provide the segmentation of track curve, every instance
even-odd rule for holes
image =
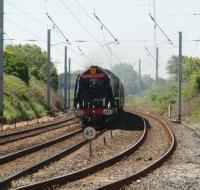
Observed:
[[[151,164],[146,167],[143,169],[127,177],[123,178],[122,179],[109,184],[103,186],[95,189],[96,190],[111,190],[122,189],[120,188],[125,189],[125,185],[126,185],[146,175],[154,170],[164,163],[167,159],[169,159],[172,154],[174,153],[176,146],[176,140],[172,130],[171,129],[166,123],[157,117],[153,115],[141,113],[139,112],[134,112],[137,114],[143,117],[150,117],[154,119],[160,123],[165,129],[167,131],[169,138],[170,136],[170,142],[171,140],[170,146],[165,153],[165,154]]]
[[[144,127],[143,130],[142,134],[136,143],[135,143],[130,147],[125,150],[124,150],[118,154],[118,155],[99,163],[89,167],[83,169],[76,172],[71,173],[67,175],[65,175],[40,182],[32,184],[17,188],[15,189],[47,189],[52,187],[52,188],[58,185],[60,186],[61,185],[74,180],[79,179],[86,176],[101,170],[114,164],[121,160],[125,157],[131,154],[136,150],[139,148],[139,147],[144,141],[146,137],[147,133],[147,129],[145,120],[143,120]]]

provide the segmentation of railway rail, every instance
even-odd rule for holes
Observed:
[[[0,135],[0,145],[1,145],[18,140],[29,137],[33,136],[46,132],[57,129],[64,127],[69,124],[67,123],[76,119],[76,117],[73,117],[69,119],[63,119],[58,121],[54,121],[50,123],[47,124],[43,124],[38,127],[22,130],[23,131],[12,132],[5,134]]]
[[[77,181],[88,176],[93,176],[92,174],[96,173],[100,171],[100,172],[106,168],[110,168],[117,163],[118,163],[124,159],[128,158],[131,154],[139,148],[140,151],[140,146],[144,142],[147,135],[147,131],[146,124],[145,120],[143,119],[144,125],[144,130],[141,136],[136,143],[129,148],[121,152],[116,156],[104,161],[72,173],[42,181],[16,188],[16,190],[29,189],[49,189],[49,188],[53,189],[69,183]],[[158,118],[154,116],[148,114],[136,113],[138,115],[143,118],[148,118],[154,119],[159,125],[163,127],[167,133],[170,140],[170,144],[164,154],[147,166],[145,168],[138,170],[134,173],[132,173],[126,177],[120,179],[105,185],[99,186],[101,187],[91,188],[97,190],[106,189],[117,189],[124,188],[128,184],[135,180],[139,179],[139,178],[144,176],[158,167],[172,155],[175,150],[176,144],[175,138],[173,133],[167,124]],[[25,175],[33,171],[37,170],[52,161],[50,157],[50,161],[48,161],[41,166],[36,166],[36,168],[31,168],[23,174],[19,175]],[[14,179],[18,178],[20,176],[16,176],[16,177],[8,179],[8,181],[2,182],[0,185],[7,185]],[[85,144],[88,142],[79,142]],[[52,158],[53,161],[58,159]]]
[[[101,162],[96,164],[72,173],[58,177],[57,177],[40,182],[32,184],[17,188],[15,189],[47,189],[50,187],[54,188],[55,187],[58,185],[61,185],[71,181],[73,181],[92,174],[103,169],[112,165],[120,161],[125,157],[126,157],[131,154],[136,150],[139,148],[139,147],[144,141],[146,137],[147,133],[147,129],[145,120],[143,120],[144,127],[140,137],[137,141],[137,142],[133,144],[126,149],[121,152],[113,157]]]
[[[69,134],[65,135],[62,136],[46,142],[33,146],[32,147],[21,150],[18,151],[4,156],[0,157],[0,165],[11,161],[15,159],[26,155],[42,149],[52,145],[60,142],[76,135],[77,134],[78,134],[82,132],[82,129],[79,129]]]
[[[139,171],[136,172],[131,175],[128,176],[116,181],[105,185],[94,189],[97,190],[111,190],[122,189],[120,188],[125,189],[125,185],[129,184],[133,181],[135,181],[140,178],[143,177],[154,170],[160,166],[168,159],[169,159],[175,150],[176,146],[176,142],[175,137],[170,127],[163,121],[157,117],[149,114],[140,113],[136,113],[139,115],[148,118],[152,118],[158,122],[163,127],[164,127],[170,139],[170,145],[169,147],[163,155],[152,163],[147,166]]]
[[[70,154],[80,148],[87,143],[88,143],[88,140],[82,140],[82,141],[71,146],[70,147],[63,150],[42,161],[35,164],[27,168],[9,176],[4,179],[5,180],[0,181],[0,187],[4,188],[6,189],[12,181],[17,179],[23,176],[32,174],[33,173],[53,162],[54,162]],[[63,136],[60,138],[56,139],[56,141],[60,141],[65,139],[63,138],[68,138],[80,133],[82,130],[81,128],[80,130],[76,130],[76,131],[70,134]],[[98,136],[105,132],[105,130],[100,132],[96,135]],[[51,141],[50,142],[51,144]]]

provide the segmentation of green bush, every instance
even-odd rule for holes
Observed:
[[[44,102],[45,102],[45,87],[44,89],[45,84],[32,77],[31,78],[30,82],[30,86],[27,86],[25,82],[14,76],[10,75],[5,75],[4,80],[4,116],[7,120],[8,121],[13,121],[14,119],[21,120],[29,119],[42,116],[47,115],[48,111]]]
[[[195,93],[200,93],[200,73],[194,73],[193,75],[192,73],[191,80],[191,84],[192,88]]]

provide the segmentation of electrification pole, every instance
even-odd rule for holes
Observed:
[[[138,78],[139,76],[138,81],[138,93],[140,96],[141,92],[141,60],[139,58],[139,74]]]
[[[157,46],[156,49],[156,85],[158,85],[158,62],[159,54],[159,50]]]
[[[50,101],[50,94],[51,80],[50,76],[51,68],[51,54],[50,50],[51,42],[51,31],[49,28],[47,31],[47,65],[48,63],[47,68],[47,105],[50,109],[51,104]]]
[[[62,96],[61,83],[61,75],[59,75],[58,78],[58,91],[60,99],[60,110],[62,110]]]
[[[65,50],[64,61],[64,111],[68,110],[67,109],[67,85],[68,87],[67,82],[67,46],[65,46]]]
[[[178,113],[177,122],[180,123],[181,123],[181,95],[182,91],[181,93],[182,89],[182,32],[179,32],[179,52],[178,67]]]
[[[4,26],[4,0],[0,0],[0,117],[2,120],[3,114],[3,45],[4,41],[3,43]]]
[[[71,75],[70,77],[71,73],[71,58],[69,58],[69,66],[68,79],[68,109],[70,109],[70,95],[71,81]]]

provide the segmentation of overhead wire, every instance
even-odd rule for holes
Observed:
[[[150,13],[149,14],[150,17],[156,25],[156,27],[157,25],[159,29],[164,35],[173,47],[174,45],[170,39],[160,26],[158,24]]]
[[[87,28],[80,20],[72,11],[66,4],[66,3],[63,2],[63,0],[60,0],[61,4],[67,9],[72,16],[80,25],[88,34],[99,46],[102,50],[105,55],[105,52],[101,44],[94,36]]]
[[[92,62],[91,61],[88,57],[78,45],[78,48],[82,56],[86,57],[85,58],[89,63],[90,66]]]
[[[3,39],[6,40],[11,41],[9,42],[14,45],[16,44],[12,41],[15,39],[11,39],[8,35],[9,34],[5,33],[3,34],[6,35],[8,39]]]
[[[66,3],[63,2],[63,0],[60,0],[61,4],[63,4],[63,5],[75,19],[86,32],[98,43],[101,48],[101,45],[99,41],[91,34],[87,28],[86,26],[85,28],[85,26],[80,20],[72,11],[66,4]]]
[[[101,23],[102,27],[106,29],[106,30],[112,37],[117,44],[120,44],[116,37],[112,34],[112,33],[105,25],[96,14],[95,11],[93,14],[96,19]]]
[[[46,27],[48,26],[48,24],[34,17],[28,13],[19,8],[8,0],[6,2],[12,7],[14,8],[26,16],[38,23]]]
[[[78,0],[75,0],[76,2],[83,12],[92,22],[100,27],[101,27],[99,24],[94,21],[93,17],[91,17],[85,9],[80,3]]]
[[[109,60],[108,55],[107,55],[103,45],[102,46],[105,52],[107,59],[108,66],[109,65],[111,65],[111,63],[109,63]],[[101,28],[103,39],[103,41],[106,41],[104,32],[103,28]],[[111,60],[112,58],[112,54],[110,54],[111,56]],[[108,43],[108,45],[109,45],[109,44]]]
[[[105,39],[105,35],[103,31],[103,27],[102,24],[100,25],[94,21],[93,16],[92,18],[80,3],[78,0],[76,0],[76,1],[78,5],[89,19],[95,24],[98,25],[101,30],[103,35],[104,41],[107,41]],[[115,42],[110,42],[108,43],[107,43],[103,45],[101,45],[102,49],[103,50],[105,55],[107,58],[108,60],[108,55],[107,55],[105,50],[104,47],[106,45],[108,45],[113,43]],[[107,61],[108,65],[112,65],[108,62]]]
[[[199,45],[200,39],[200,38],[199,36],[199,40],[196,40],[196,44],[192,52],[192,55],[193,57]]]
[[[18,28],[24,31],[35,38],[39,40],[37,41],[45,42],[46,44],[46,40],[45,40],[41,38],[39,38],[41,37],[34,34],[30,31],[20,25],[17,24],[8,18],[5,18],[5,20],[6,20],[13,25]]]
[[[156,23],[154,23],[154,36],[155,50],[157,47],[157,37],[156,34],[157,36],[156,31]],[[156,20],[156,9],[155,0],[153,0],[153,4],[154,16],[155,22]]]
[[[153,56],[149,49],[145,46],[145,50],[149,53],[147,54],[150,55],[153,59],[155,62],[156,60],[154,56]]]
[[[63,38],[64,38],[67,43],[69,43],[69,45],[71,45],[70,41],[68,39],[62,31],[54,21],[50,15],[46,12],[46,14],[49,19],[53,24],[59,32]]]
[[[105,47],[107,47],[107,48],[118,61],[121,65],[122,63],[122,62],[119,58],[110,47],[109,45]]]

